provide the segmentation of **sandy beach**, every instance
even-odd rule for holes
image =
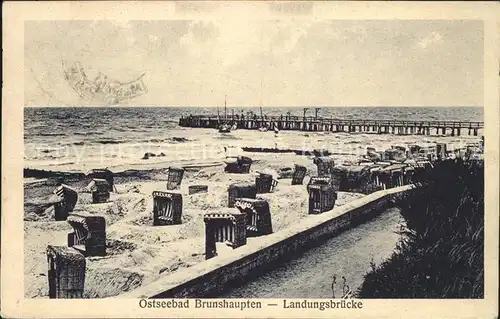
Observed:
[[[107,226],[107,257],[87,257],[87,268],[85,288],[85,297],[92,298],[111,297],[153,281],[157,278],[204,261],[204,229],[203,214],[227,209],[227,187],[234,182],[254,182],[255,172],[282,166],[283,157],[294,156],[295,162],[307,165],[309,173],[315,174],[316,169],[309,158],[292,155],[281,155],[273,160],[259,160],[252,167],[250,174],[229,174],[223,172],[223,166],[206,167],[196,172],[186,172],[181,189],[184,202],[182,225],[152,227],[152,210],[153,200],[151,194],[154,190],[166,190],[166,175],[159,173],[151,174],[149,181],[139,180],[117,181],[117,193],[112,193],[108,203],[98,204],[91,204],[91,194],[82,192],[81,185],[73,185],[79,192],[79,198],[74,213],[83,212],[105,216]],[[25,297],[30,298],[48,298],[47,265],[45,250],[47,245],[66,245],[66,236],[73,228],[65,221],[53,222],[53,209],[49,208],[44,214],[40,215],[30,212],[25,213]],[[307,217],[307,176],[303,184],[291,186],[291,179],[280,179],[276,190],[272,193],[257,195],[269,201],[272,217],[273,230],[277,232]],[[25,197],[49,195],[50,187],[41,187],[26,188]],[[209,193],[188,195],[188,186],[199,184],[208,185]],[[351,200],[364,195],[352,193],[339,193],[336,206],[342,205]],[[233,250],[218,243],[218,254],[230,254]],[[250,238],[247,244],[251,245],[256,238]]]
[[[273,154],[269,153],[243,153],[254,160],[249,174],[234,174],[224,173],[223,153],[217,158],[205,158],[201,160],[192,156],[168,162],[168,158],[164,159],[139,160],[135,163],[113,167],[117,192],[112,192],[109,202],[100,204],[91,204],[91,194],[85,190],[86,182],[68,183],[78,191],[79,197],[74,213],[82,212],[104,216],[106,220],[107,246],[107,257],[88,257],[84,297],[89,298],[112,297],[153,281],[157,278],[204,261],[204,230],[203,213],[227,211],[227,187],[235,182],[254,182],[256,173],[288,167],[293,168],[293,163],[307,166],[307,174],[303,185],[291,186],[291,179],[280,179],[274,193],[257,195],[269,201],[272,218],[273,230],[277,232],[308,217],[307,208],[308,196],[306,186],[310,175],[316,175],[317,169],[310,156],[299,156],[292,153]],[[48,298],[46,247],[50,245],[67,245],[67,234],[73,230],[66,221],[54,221],[52,207],[41,213],[35,213],[29,204],[50,196],[55,186],[34,183],[30,178],[30,185],[25,184],[25,297],[30,298]],[[310,141],[310,149],[326,145],[331,152],[336,164],[353,164],[365,151],[368,146],[384,150],[395,144],[406,145],[420,141],[429,142],[442,141],[451,144],[463,145],[479,138],[470,136],[458,137],[400,136],[394,135],[309,133],[287,132],[280,136],[279,144],[293,147],[293,140]],[[166,190],[167,172],[168,166],[185,165],[186,170],[181,187],[184,205],[181,225],[152,227],[153,191]],[[236,131],[225,137],[231,155],[243,154],[237,147],[242,144],[259,146],[272,144],[273,140],[270,134],[248,131]],[[339,206],[364,195],[354,193],[340,192],[335,205]],[[208,185],[208,193],[188,195],[189,185]],[[218,254],[230,254],[232,249],[222,244],[217,244]],[[221,139],[220,135],[210,130],[197,133],[206,132],[205,139]],[[185,133],[193,140],[196,129],[188,129]],[[259,238],[249,238],[248,245]],[[63,170],[68,167],[62,166],[57,168]],[[132,170],[136,174],[126,174]]]

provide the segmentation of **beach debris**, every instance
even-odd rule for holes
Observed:
[[[208,186],[206,185],[192,185],[188,187],[188,191],[189,195],[200,193],[207,193],[208,191]]]
[[[105,179],[109,185],[109,191],[112,192],[115,190],[114,183],[114,175],[112,171],[106,168],[102,169],[93,169],[91,170],[86,174],[87,178],[94,179],[94,178],[99,179]]]
[[[78,199],[78,195],[76,191],[70,187],[64,184],[62,184],[54,190],[55,197],[58,201],[54,202],[54,217],[56,221],[61,221],[67,219],[69,213],[73,211]]]
[[[190,141],[190,139],[183,137],[174,137],[170,138],[172,141],[179,142],[185,142]]]
[[[318,176],[330,176],[332,172],[334,166],[334,162],[333,158],[325,156],[318,156],[320,157],[315,157],[313,158],[313,162],[317,167],[318,172]]]
[[[242,151],[247,152],[254,152],[273,153],[292,153],[296,151],[297,150],[289,149],[270,148],[254,147],[241,147]]]
[[[166,157],[166,154],[162,152],[159,154],[158,155],[154,153],[148,152],[147,151],[141,159],[146,160],[150,158],[151,157]]]
[[[224,170],[224,171],[230,173],[234,173],[245,174],[249,173],[251,165],[254,161],[250,158],[245,156],[239,156],[234,160],[225,160],[226,166]]]
[[[71,248],[63,246],[56,246],[48,245],[46,250],[48,265],[48,269],[49,299],[78,299],[83,298],[83,294],[85,281],[86,263],[85,257],[79,252]]]
[[[87,189],[91,192],[92,196],[92,203],[104,203],[108,201],[110,197],[110,195],[109,188],[110,190],[109,184],[105,179],[101,179],[95,178],[88,184]]]
[[[255,184],[249,183],[234,183],[229,185],[228,190],[228,207],[233,208],[236,201],[236,198],[248,198],[255,199],[257,194],[257,188]]]
[[[234,206],[242,213],[246,213],[246,221],[247,237],[253,237],[271,234],[273,232],[271,216],[269,204],[265,199],[261,199],[237,198]]]
[[[184,168],[180,167],[169,167],[168,172],[167,190],[175,190],[179,188],[180,188],[184,174]]]
[[[306,167],[302,165],[295,164],[295,167],[293,172],[291,185],[302,185],[307,171]]]
[[[204,179],[209,180],[217,174],[217,172],[215,171],[210,171],[203,169],[202,169],[193,176],[196,179]]]
[[[257,172],[258,174],[255,179],[255,183],[257,191],[257,194],[269,193],[272,192],[277,185],[278,181],[274,179],[272,175],[259,172]]]
[[[328,211],[334,208],[335,202],[337,198],[337,194],[334,189],[331,177],[319,176],[311,177],[311,178],[307,186],[307,190],[309,195],[309,205],[308,214],[319,214]]]
[[[140,190],[138,186],[137,185],[133,185],[129,187],[126,191],[128,193],[140,193]]]
[[[146,152],[142,158],[140,159],[146,160],[150,158],[151,157],[156,157],[156,154],[150,152]]]
[[[67,219],[67,221],[73,228],[73,232],[68,234],[68,247],[72,247],[80,252],[85,256],[106,256],[106,223],[104,217],[85,213],[79,213],[77,214],[70,214]]]
[[[204,214],[205,230],[206,228],[205,237],[205,259],[207,260],[216,256],[217,256],[216,243],[219,242],[225,243],[229,246],[235,249],[244,245],[247,243],[246,220],[246,214],[239,212],[229,212],[213,213]]]
[[[175,192],[171,192],[155,191],[152,193],[153,199],[153,226],[171,225],[182,224],[183,199],[182,194]]]

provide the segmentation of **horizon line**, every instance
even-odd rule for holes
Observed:
[[[258,108],[262,107],[263,109],[268,108],[382,108],[380,107],[387,108],[484,108],[484,106],[472,105],[460,105],[438,106],[412,105],[405,106],[401,105],[397,106],[373,105],[369,105],[365,106],[361,105],[349,106],[337,106],[333,105],[325,106],[312,105],[296,106],[292,105],[272,106],[246,105],[236,106],[227,105],[227,108]],[[104,105],[66,106],[51,105],[49,106],[23,106],[23,108],[218,108],[224,108],[224,106],[214,105],[207,106],[187,105],[182,106],[172,105]]]

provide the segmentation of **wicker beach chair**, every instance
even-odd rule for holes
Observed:
[[[200,193],[207,193],[208,191],[208,185],[192,185],[188,187],[188,194],[190,195]]]
[[[410,166],[408,166],[404,168],[403,180],[403,184],[406,185],[408,185],[413,183],[413,175],[415,171],[414,167]]]
[[[93,215],[80,213],[78,214],[72,214],[68,216],[67,221],[73,228],[73,232],[68,234],[68,247],[72,247],[80,252],[85,256],[102,256],[106,255],[106,223],[104,217]]]
[[[107,181],[109,189],[109,193],[114,191],[114,176],[113,172],[106,168],[104,169],[94,169],[89,171],[86,176],[90,179],[103,179]]]
[[[226,212],[204,214],[205,230],[206,230],[205,237],[205,259],[209,259],[217,256],[216,243],[219,242],[225,243],[234,249],[244,245],[247,243],[246,221],[246,214],[239,212]]]
[[[278,181],[274,179],[272,175],[270,174],[261,173],[259,172],[255,179],[255,183],[257,191],[257,194],[269,193],[272,192],[277,185]]]
[[[104,203],[108,201],[110,197],[110,187],[108,182],[104,179],[98,179],[96,178],[91,181],[87,187],[87,189],[91,192],[92,196],[92,203]]]
[[[381,169],[378,175],[379,180],[385,189],[401,186],[404,184],[404,170],[407,164],[392,164]]]
[[[309,195],[309,207],[308,214],[319,214],[328,211],[334,208],[335,202],[337,198],[337,194],[334,189],[331,177],[312,177],[307,186],[307,190]]]
[[[261,199],[237,198],[234,206],[239,209],[240,212],[246,214],[246,221],[247,237],[253,237],[271,234],[273,232],[272,227],[272,223],[269,204],[265,199]]]
[[[49,299],[78,299],[83,298],[84,286],[85,281],[86,261],[84,256],[79,252],[71,248],[63,246],[54,246],[48,245],[46,251],[48,266],[48,273],[47,273],[49,289]]]
[[[378,161],[382,160],[382,155],[381,157],[380,152],[377,152],[375,148],[371,147],[367,147],[367,149],[366,158],[372,161]]]
[[[72,212],[78,200],[78,195],[76,191],[72,188],[66,185],[62,184],[54,190],[53,194],[54,193],[60,201],[54,204],[54,216],[56,221],[66,220],[70,212]]]
[[[226,166],[224,170],[225,172],[229,173],[248,174],[250,171],[251,165],[254,161],[250,158],[245,156],[239,156],[233,161],[224,161],[226,162]]]
[[[347,168],[347,169],[345,190],[350,191],[354,191],[364,193],[364,189],[371,183],[371,176],[370,171],[368,166],[351,166]]]
[[[168,173],[167,190],[175,190],[180,188],[184,174],[184,168],[176,167],[169,167]]]
[[[384,153],[384,158],[385,160],[404,161],[406,158],[406,152],[400,149],[396,148],[390,148],[392,149],[387,149]]]
[[[183,201],[182,194],[174,192],[169,192],[155,191],[152,193],[153,199],[153,226],[168,225],[182,224],[182,219]]]
[[[306,167],[301,165],[295,164],[295,168],[292,176],[292,180],[291,185],[302,185],[307,171]]]
[[[313,159],[313,163],[317,166],[318,174],[318,176],[331,176],[332,171],[334,166],[334,162],[333,158],[324,156],[320,157],[316,157]]]
[[[234,183],[228,186],[228,207],[233,208],[236,201],[236,198],[248,198],[255,199],[257,194],[257,188],[255,184],[247,183]]]
[[[331,179],[331,183],[335,191],[344,191],[346,190],[347,170],[345,167],[341,166],[336,166],[331,169],[331,173],[330,175]]]

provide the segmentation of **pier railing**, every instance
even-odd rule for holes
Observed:
[[[240,129],[258,129],[262,127],[273,128],[284,130],[319,131],[354,132],[369,132],[403,134],[419,134],[430,135],[432,130],[444,134],[450,129],[452,135],[460,135],[462,129],[468,130],[468,134],[478,135],[478,130],[484,129],[484,122],[472,121],[432,121],[426,120],[422,121],[414,120],[378,120],[356,119],[345,119],[318,117],[309,116],[305,117],[284,115],[280,116],[258,116],[230,115],[226,116],[208,115],[192,115],[185,117],[181,117],[178,124],[183,127],[208,128],[217,128],[220,124],[225,123],[235,125]]]

